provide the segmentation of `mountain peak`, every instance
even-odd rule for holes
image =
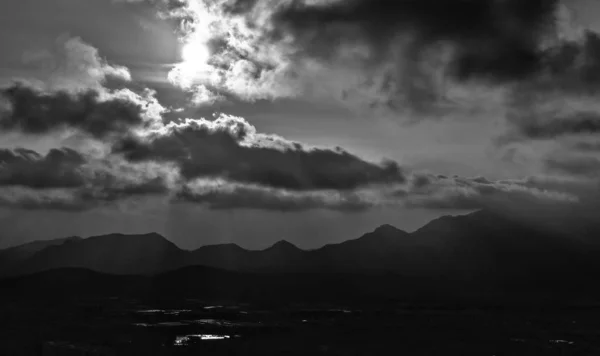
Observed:
[[[389,238],[394,239],[405,235],[409,235],[408,233],[389,224],[385,224],[375,229],[375,230],[370,233],[364,235],[363,237],[370,237],[371,239],[375,237],[389,239]]]
[[[130,240],[143,239],[147,239],[162,240],[169,241],[165,237],[158,233],[154,232],[148,232],[150,233],[135,234],[113,233],[108,234],[104,235],[93,236],[87,239],[126,239]]]
[[[393,226],[388,224],[386,224],[377,228],[373,231],[369,233],[365,234],[359,238],[355,240],[349,240],[342,244],[348,243],[353,244],[357,243],[366,244],[366,246],[380,247],[384,248],[390,244],[395,244],[402,240],[402,237],[410,236],[408,233]]]
[[[291,243],[285,240],[280,240],[267,249],[265,250],[288,251],[302,251],[298,247]]]
[[[152,232],[144,234],[142,236],[149,238],[159,239],[164,240],[168,240],[165,237],[160,234],[156,232]]]
[[[126,247],[134,249],[142,249],[151,247],[155,249],[167,249],[180,250],[175,244],[160,234],[155,232],[139,234],[128,234],[116,233],[91,237],[79,240],[79,243],[90,246],[90,245],[103,246],[119,246],[119,248],[124,248]]]
[[[437,232],[446,230],[467,219],[473,219],[477,220],[478,216],[483,214],[479,211],[465,215],[459,215],[455,216],[451,215],[444,215],[432,220],[431,221],[415,231],[415,233],[433,232]]]
[[[394,233],[405,232],[389,224],[385,224],[380,226],[373,231],[376,233]]]

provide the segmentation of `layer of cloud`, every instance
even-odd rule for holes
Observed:
[[[0,128],[5,131],[15,131],[24,133],[41,135],[56,131],[68,129],[80,130],[97,138],[101,138],[113,133],[127,132],[132,129],[148,127],[156,124],[160,119],[162,108],[151,95],[144,97],[127,90],[123,90],[107,93],[90,89],[73,93],[66,91],[46,91],[22,84],[16,84],[11,87],[0,89],[0,99],[4,104],[0,111]]]
[[[180,20],[183,44],[202,54],[177,66],[170,76],[173,82],[192,89],[195,85],[209,85],[221,92],[245,100],[268,99],[300,95],[340,100],[365,106],[405,112],[413,116],[444,116],[455,109],[468,114],[481,100],[471,100],[473,94],[482,94],[482,83],[489,87],[487,96],[490,101],[499,101],[497,90],[537,76],[547,64],[548,43],[559,27],[557,16],[560,9],[559,0],[539,0],[524,2],[516,0],[444,1],[347,0],[331,1],[292,0],[288,1],[256,0],[252,1],[226,0],[209,1],[185,0],[170,3],[173,9],[165,10],[164,1],[160,9],[165,17]]]
[[[111,150],[102,150],[94,155],[81,153],[65,148],[52,150],[43,155],[30,150],[3,150],[0,156],[0,184],[5,186],[0,193],[2,204],[29,208],[76,210],[87,209],[147,195],[161,195],[171,201],[202,204],[212,209],[257,209],[287,211],[300,211],[310,209],[328,209],[346,212],[361,211],[372,207],[390,205],[435,208],[474,209],[506,202],[573,202],[576,198],[555,190],[543,190],[513,183],[492,182],[482,178],[473,179],[427,175],[411,172],[394,162],[371,163],[340,148],[332,149],[311,147],[274,135],[257,132],[256,128],[241,117],[219,115],[212,120],[191,119],[143,128],[133,125],[114,125],[114,140],[108,144]],[[82,121],[64,120],[55,130],[82,130]],[[78,101],[66,100],[61,104],[78,107]],[[97,101],[89,101],[91,107],[104,104]],[[96,119],[109,120],[114,117],[101,115]],[[91,144],[98,135],[91,135]]]
[[[549,172],[561,174],[569,176],[596,178],[600,177],[600,158],[594,156],[578,155],[569,155],[571,156],[555,157],[548,157],[545,161],[545,167]]]
[[[413,185],[407,190],[401,190],[395,193],[404,197],[406,206],[439,209],[502,209],[509,210],[524,206],[537,206],[563,204],[576,204],[580,198],[566,186],[558,184],[552,187],[545,187],[541,185],[535,184],[535,179],[525,180],[506,180],[492,181],[482,177],[471,178],[438,176],[417,174],[414,178]]]
[[[539,165],[549,174],[576,178],[583,177],[590,179],[597,178],[597,157],[593,156],[600,129],[600,108],[597,98],[600,93],[600,34],[584,29],[574,33],[546,49],[544,64],[540,73],[529,81],[520,83],[510,93],[506,102],[508,131],[501,135],[496,143],[507,145],[517,142],[538,148]]]
[[[311,147],[275,135],[262,133],[243,118],[219,114],[214,119],[192,118],[168,123],[165,119],[166,110],[158,101],[152,91],[110,87],[106,80],[116,76],[127,82],[126,70],[102,60],[94,48],[78,40],[66,40],[67,53],[64,77],[73,79],[78,85],[45,85],[17,84],[1,90],[0,128],[4,131],[38,136],[59,132],[75,132],[83,134],[82,151],[59,147],[42,154],[24,149],[0,151],[0,204],[30,209],[56,209],[79,211],[151,195],[164,196],[167,201],[202,204],[212,209],[257,209],[293,212],[311,209],[325,209],[350,212],[388,205],[433,208],[473,209],[504,204],[574,202],[579,198],[557,186],[552,189],[511,182],[493,182],[483,178],[443,177],[412,172],[391,161],[376,163],[367,161],[340,148]],[[190,83],[189,90],[199,90],[200,100],[210,100],[213,88],[225,88],[224,92],[249,100],[295,92],[298,73],[289,72],[305,66],[324,67],[323,57],[307,49],[309,56],[297,65],[303,27],[295,23],[294,12],[315,8],[286,3],[266,13],[265,23],[282,23],[266,32],[252,27],[249,20],[258,21],[256,10],[267,3],[258,2],[252,7],[240,7],[241,3],[215,2],[210,14],[226,14],[246,32],[210,42],[213,54],[210,65],[223,70],[214,72],[216,82]],[[244,43],[233,44],[240,36],[255,41],[246,43],[278,43],[277,52],[241,52]],[[509,80],[512,74],[491,66],[485,74],[477,65],[472,74],[482,79]],[[285,27],[292,38],[286,53],[274,34]],[[174,16],[188,16],[192,5],[184,3],[169,9]],[[367,42],[373,24],[367,22],[358,39]],[[438,39],[456,49],[465,45],[456,38]],[[375,57],[362,60],[374,60],[380,47],[369,48],[367,52]],[[450,57],[451,67],[459,69],[458,57]],[[455,74],[455,80],[471,78],[460,71]],[[503,30],[489,34],[492,39],[500,39]],[[429,50],[429,44],[424,43],[414,51]],[[389,23],[390,31],[405,30]],[[193,31],[184,31],[189,36],[198,34],[198,27]],[[355,1],[353,6],[372,6]],[[191,16],[192,27],[199,18]],[[513,10],[520,14],[524,7]],[[425,26],[416,21],[412,26]],[[336,8],[328,5],[323,10]]]
[[[248,209],[273,210],[287,212],[293,212],[317,209],[323,209],[347,212],[356,212],[365,210],[379,204],[355,193],[341,192],[332,190],[327,191],[300,192],[255,185],[241,184],[218,180],[195,180],[186,185],[176,196],[177,201],[191,202],[202,204],[216,210],[229,209]]]
[[[54,188],[75,188],[83,186],[86,182],[79,169],[86,161],[81,154],[71,149],[64,148],[62,149],[52,149],[45,155],[41,155],[33,150],[23,149],[7,150],[9,149],[0,149],[0,186],[22,186],[35,189]]]
[[[131,82],[131,74],[126,67],[109,63],[99,55],[98,50],[78,37],[73,37],[66,34],[57,38],[51,48],[26,52],[23,56],[23,61],[37,77],[36,83],[40,84],[44,89],[72,91],[95,89],[101,89],[107,81],[122,82]]]
[[[323,189],[350,190],[369,185],[403,183],[405,179],[403,172],[397,164],[393,162],[378,164],[368,162],[339,148],[335,150],[305,147],[299,143],[290,141],[277,136],[258,133],[254,127],[241,117],[222,115],[211,121],[200,119],[168,124],[163,130],[146,138],[132,138],[123,141],[115,148],[115,152],[123,154],[127,159],[134,162],[155,160],[177,163],[185,179],[204,178],[220,178],[243,183],[263,185],[269,187],[293,190],[316,190]]]
[[[2,132],[37,136],[68,133],[84,134],[78,136],[78,152],[72,148],[56,148],[42,154],[29,149],[5,149],[0,154],[0,204],[30,209],[57,209],[75,211],[89,209],[149,195],[160,195],[174,202],[192,202],[205,204],[214,209],[244,208],[291,211],[311,209],[326,209],[355,211],[367,208],[368,202],[353,197],[358,186],[381,185],[401,182],[405,179],[397,164],[389,162],[382,164],[370,163],[341,149],[310,148],[274,135],[258,133],[255,128],[242,118],[222,116],[214,120],[194,119],[168,124],[164,117],[167,111],[156,99],[153,91],[106,87],[109,76],[117,76],[119,66],[111,66],[100,58],[96,49],[78,39],[64,39],[64,57],[29,56],[31,63],[56,60],[55,65],[65,70],[43,83],[28,80],[0,89],[1,100],[0,125]],[[119,148],[121,152],[111,152],[110,148]]]
[[[283,188],[268,184],[257,184],[232,180],[225,176],[210,176],[188,179],[183,176],[176,164],[160,162],[130,163],[113,156],[97,159],[65,148],[52,150],[45,155],[26,149],[3,150],[0,155],[0,204],[27,209],[55,209],[69,211],[80,211],[138,199],[148,196],[163,196],[167,202],[200,204],[215,210],[247,209],[270,210],[293,212],[317,209],[325,209],[349,213],[362,211],[379,206],[401,206],[434,209],[456,209],[469,210],[485,208],[506,209],[522,206],[537,206],[563,204],[577,204],[580,196],[588,194],[589,190],[575,190],[581,185],[558,181],[545,182],[533,180],[491,181],[482,177],[470,178],[450,177],[412,172],[405,182],[383,184],[353,189],[317,188],[301,190]]]
[[[595,112],[589,111],[587,112],[581,112],[571,113],[571,116],[563,116],[558,113],[550,113],[545,118],[540,115],[528,117],[521,117],[515,118],[513,122],[518,128],[518,134],[528,139],[546,140],[559,138],[565,136],[595,134],[600,133],[600,112]]]
[[[98,50],[78,37],[62,35],[55,41],[51,47],[25,52],[22,59],[28,68],[28,76],[14,78],[11,84],[0,87],[0,134],[9,133],[17,133],[40,136],[63,131],[71,131],[103,139],[133,130],[150,128],[162,123],[162,115],[168,111],[158,101],[153,90],[141,87],[138,83],[133,83],[128,68],[109,62],[101,57]]]
[[[209,105],[216,100],[232,97],[243,100],[270,99],[299,96],[320,100],[341,100],[350,105],[394,115],[410,122],[430,118],[478,116],[484,119],[505,117],[511,130],[499,142],[504,144],[516,140],[544,140],[596,132],[598,105],[595,98],[599,87],[600,40],[597,33],[574,27],[565,1],[551,0],[520,1],[516,0],[444,1],[345,0],[251,1],[221,0],[213,1],[187,0],[174,2],[165,1],[160,8],[165,17],[180,21],[182,42],[203,54],[177,66],[170,75],[173,82],[199,94],[195,96],[199,105]]]
[[[587,31],[577,38],[561,42],[557,45],[546,50],[544,66],[541,73],[530,81],[522,83],[513,90],[507,101],[510,110],[507,118],[512,130],[507,135],[504,139],[513,140],[546,140],[559,139],[566,136],[596,134],[600,132],[600,107],[597,102],[596,98],[600,88],[600,35]]]
[[[591,141],[593,142],[582,140],[584,141],[580,141],[572,143],[570,147],[574,150],[576,151],[589,152],[600,152],[600,142],[595,141]]]
[[[400,50],[402,58],[394,58],[406,61],[421,61],[432,46],[442,43],[449,46],[449,74],[460,79],[479,77],[500,81],[511,80],[529,75],[538,69],[542,57],[538,46],[551,23],[557,1],[538,0],[525,2],[516,0],[500,1],[487,0],[477,1],[440,1],[348,0],[349,1],[307,2],[295,1],[278,9],[273,16],[275,25],[274,38],[290,36],[298,48],[316,58],[338,58],[354,46],[368,49],[368,63],[378,66],[391,60],[393,53]],[[247,2],[237,1],[229,8],[234,12],[250,11],[249,6],[238,6]],[[412,73],[399,73],[404,78]],[[401,63],[410,67],[412,63]]]
[[[0,204],[32,209],[86,210],[119,201],[149,195],[164,195],[169,193],[175,182],[171,167],[152,164],[127,164],[111,157],[97,158],[81,153],[69,148],[52,149],[44,155],[29,149],[18,148],[13,150],[4,149],[0,151]]]

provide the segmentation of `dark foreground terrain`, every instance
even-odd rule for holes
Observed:
[[[386,224],[356,239],[304,251],[283,240],[264,250],[252,251],[233,244],[206,246],[192,251],[182,250],[159,234],[130,235],[114,234],[102,236],[38,241],[0,251],[0,343],[0,356],[25,355],[384,355],[428,356],[447,355],[508,356],[564,355],[600,356],[600,242],[600,228],[595,217],[582,225],[535,214],[535,221],[551,221],[552,228],[486,210],[463,216],[439,218],[410,234]]]
[[[391,305],[383,307],[369,306],[357,307],[326,305],[296,305],[274,308],[224,303],[218,306],[199,300],[184,300],[169,305],[146,303],[140,300],[110,298],[104,299],[40,302],[20,302],[4,303],[1,308],[0,354],[5,355],[246,355],[475,355],[600,355],[600,310],[592,309],[549,310],[537,309],[492,309],[437,307],[409,308]]]
[[[600,309],[592,306],[529,303],[499,305],[430,302],[421,304],[366,298],[364,293],[356,293],[342,299],[331,291],[341,290],[335,285],[328,290],[325,279],[321,281],[322,298],[299,292],[305,282],[298,276],[298,289],[292,283],[282,291],[281,287],[270,289],[253,278],[205,268],[195,268],[152,277],[114,276],[78,269],[56,270],[23,277],[1,280],[0,315],[0,355],[337,355],[496,355],[523,356],[548,355],[600,355]],[[244,284],[243,279],[250,280],[252,287]],[[176,289],[178,283],[186,284]]]

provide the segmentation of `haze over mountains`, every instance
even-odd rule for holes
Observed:
[[[568,231],[539,229],[537,225],[488,211],[480,211],[465,216],[443,217],[435,220],[413,233],[408,233],[387,224],[356,239],[308,251],[302,250],[287,241],[281,241],[262,251],[251,251],[234,244],[210,245],[191,251],[182,250],[158,234],[132,235],[115,234],[85,238],[72,238],[32,243],[0,251],[0,264],[4,276],[22,275],[62,268],[80,268],[102,273],[126,275],[156,275],[164,281],[174,280],[178,286],[199,283],[204,286],[207,279],[214,281],[216,289],[229,287],[219,287],[217,281],[221,280],[224,285],[267,285],[278,290],[322,289],[335,281],[352,280],[351,287],[339,286],[331,290],[335,292],[368,288],[390,298],[409,290],[420,295],[450,292],[455,289],[481,294],[516,293],[552,297],[571,293],[579,298],[592,298],[596,295],[593,286],[600,275],[600,252],[593,227],[580,230],[587,232],[569,237]]]

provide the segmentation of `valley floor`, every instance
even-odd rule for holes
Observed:
[[[127,299],[114,297],[61,300],[29,298],[5,300],[0,305],[0,355],[243,355],[390,355],[399,354],[411,356],[462,355],[530,356],[541,355],[574,355],[591,356],[600,354],[600,309],[591,308],[569,309],[528,309],[428,307],[417,308],[396,305],[378,306],[294,305],[284,307],[212,302],[192,299],[169,301]]]

